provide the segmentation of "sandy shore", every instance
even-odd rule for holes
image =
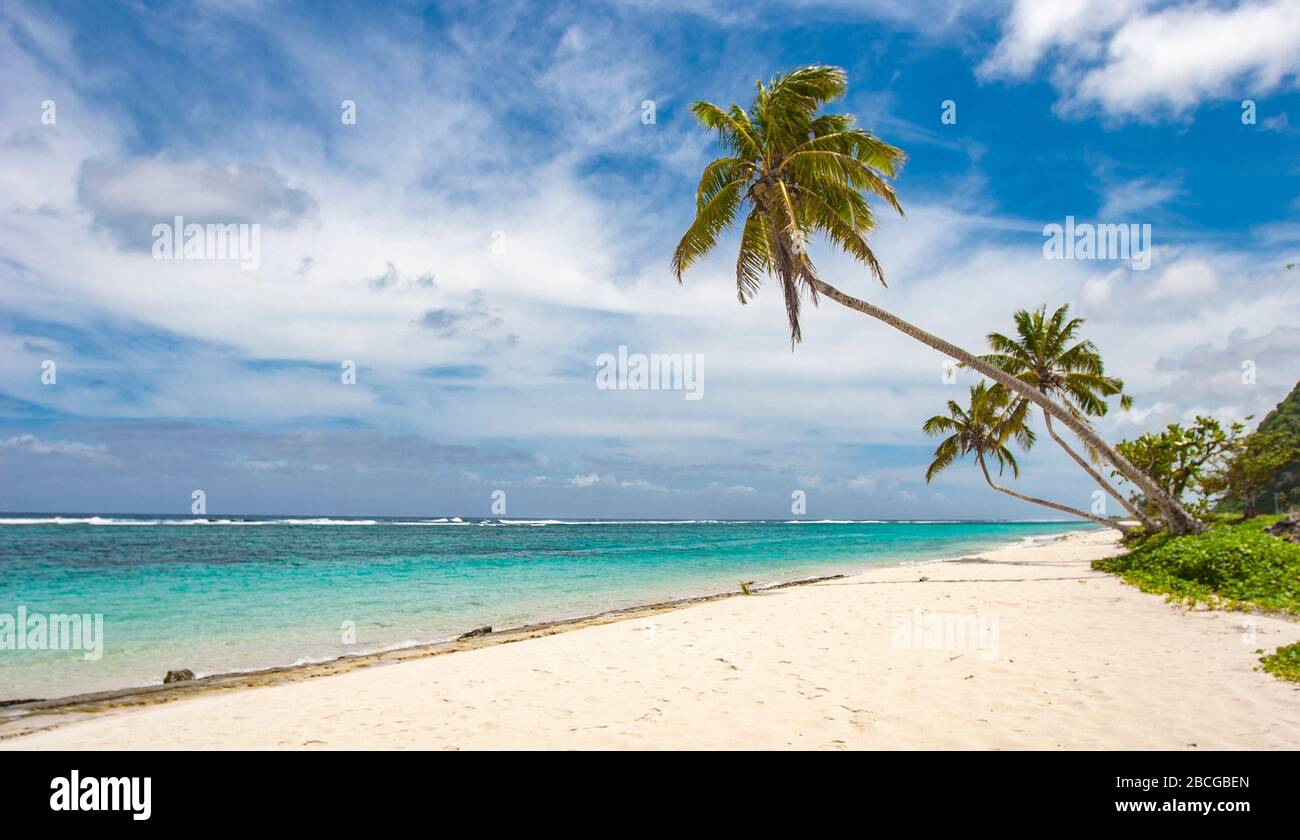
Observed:
[[[1300,688],[1259,671],[1256,651],[1300,640],[1300,623],[1267,616],[1186,611],[1090,569],[1089,561],[1118,550],[1108,533],[1088,532],[1038,546],[995,551],[958,561],[874,570],[857,576],[591,621],[434,656],[410,656],[333,673],[323,669],[275,681],[129,696],[94,708],[49,709],[0,726],[0,749],[265,747],[560,748],[1068,748],[1245,749],[1300,748]]]

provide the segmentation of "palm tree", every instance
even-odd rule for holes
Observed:
[[[1076,340],[1076,334],[1085,322],[1082,318],[1069,318],[1069,304],[1064,304],[1048,317],[1045,304],[1034,311],[1020,310],[1014,316],[1017,336],[1013,339],[995,331],[987,336],[994,353],[984,355],[982,359],[1006,371],[1055,400],[1082,423],[1088,423],[1088,417],[1099,417],[1108,413],[1108,397],[1119,396],[1121,408],[1126,410],[1132,405],[1131,397],[1123,393],[1123,380],[1105,375],[1103,362],[1095,345],[1089,340]],[[1102,476],[1098,470],[1056,433],[1050,413],[1044,412],[1044,422],[1049,436],[1089,475],[1149,531],[1157,530],[1156,524]]]
[[[776,276],[783,294],[793,343],[800,341],[799,308],[805,292],[815,304],[820,295],[883,322],[1024,397],[1061,422],[1159,506],[1168,529],[1176,533],[1198,532],[1202,526],[1153,482],[1120,455],[1092,429],[1042,392],[969,352],[867,302],[847,294],[819,278],[805,247],[813,234],[821,234],[864,265],[883,284],[883,271],[865,236],[876,226],[867,195],[876,196],[902,214],[891,180],[899,173],[905,157],[903,152],[855,126],[851,115],[819,113],[821,106],[842,96],[848,83],[842,68],[811,65],[757,84],[756,96],[748,111],[735,104],[726,109],[701,100],[690,109],[703,125],[715,133],[727,155],[705,166],[696,193],[696,217],[675,250],[671,263],[680,283],[686,270],[716,246],[719,237],[743,218],[736,269],[737,295],[743,304],[758,290],[765,276]]]
[[[1034,434],[1026,425],[1029,403],[1023,399],[1013,400],[1005,388],[981,382],[970,388],[970,406],[964,407],[952,400],[948,401],[948,415],[935,415],[923,424],[923,432],[932,436],[949,433],[935,450],[933,460],[924,475],[928,484],[940,472],[964,456],[973,454],[989,487],[1018,499],[1092,521],[1127,533],[1128,529],[1115,521],[1048,500],[1019,493],[993,482],[986,460],[996,461],[999,476],[1009,467],[1014,477],[1019,477],[1019,466],[1006,443],[1014,437],[1026,450],[1034,443]]]

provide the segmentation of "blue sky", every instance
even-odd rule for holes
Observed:
[[[1206,413],[1230,419],[1263,414],[1300,378],[1300,272],[1282,266],[1300,260],[1300,9],[1283,1],[1183,3],[678,2],[302,4],[247,2],[4,4],[0,22],[0,510],[188,513],[192,489],[206,491],[209,513],[488,514],[493,489],[506,491],[509,516],[786,517],[793,490],[807,493],[809,518],[1040,517],[1044,512],[986,490],[973,467],[954,468],[930,486],[921,477],[933,444],[918,426],[974,380],[943,383],[941,356],[829,302],[805,315],[804,342],[792,352],[778,295],[769,287],[748,307],[734,301],[734,238],[678,285],[667,267],[673,247],[692,217],[695,180],[715,151],[687,110],[693,99],[747,103],[756,80],[809,62],[844,66],[851,90],[837,105],[910,156],[897,185],[907,219],[882,218],[873,240],[890,284],[883,290],[844,257],[814,245],[822,276],[974,351],[1020,307],[1071,303],[1138,404],[1098,422],[1112,440]],[[260,265],[153,260],[151,227],[181,214],[191,221],[260,225]],[[1151,224],[1154,253],[1146,272],[1121,261],[1045,261],[1043,227],[1063,220]],[[596,358],[618,350],[702,355],[705,396],[596,388]],[[1021,489],[1087,508],[1093,488],[1061,454],[1041,445],[1022,459]],[[339,379],[345,359],[356,363],[356,385]],[[356,124],[340,120],[344,99],[356,103]],[[57,382],[42,383],[43,361],[56,362]],[[956,103],[956,124],[941,122],[945,99]]]

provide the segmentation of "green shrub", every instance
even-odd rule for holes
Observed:
[[[1275,653],[1261,658],[1264,670],[1282,679],[1300,682],[1300,641],[1291,645],[1278,648]]]
[[[1128,541],[1131,548],[1127,554],[1093,562],[1094,569],[1115,573],[1144,591],[1168,594],[1171,600],[1193,606],[1199,604],[1231,608],[1249,606],[1300,614],[1300,547],[1265,532],[1265,528],[1280,517],[1262,516],[1242,522],[1221,519],[1203,534],[1191,536],[1172,536],[1166,533],[1138,536]]]

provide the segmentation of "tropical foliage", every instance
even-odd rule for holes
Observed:
[[[1025,404],[1021,401],[1017,415],[1007,412],[1012,401],[1004,388],[982,382],[970,388],[968,405],[963,406],[951,400],[947,403],[948,415],[936,415],[924,422],[922,431],[931,436],[948,435],[936,448],[932,461],[925,474],[926,482],[932,481],[936,475],[964,456],[973,455],[982,468],[989,459],[997,465],[999,475],[1009,468],[1014,476],[1019,476],[1019,465],[1006,443],[1014,437],[1027,449],[1034,443],[1034,434],[1024,423]]]
[[[1119,442],[1116,447],[1128,460],[1144,472],[1170,496],[1178,500],[1203,517],[1209,513],[1209,501],[1202,481],[1217,461],[1239,443],[1246,433],[1245,423],[1234,422],[1226,428],[1215,418],[1200,415],[1191,426],[1172,423],[1159,433],[1147,433],[1134,439]],[[1152,508],[1139,492],[1133,498],[1143,507]]]
[[[744,304],[759,290],[765,277],[776,276],[780,282],[793,343],[801,340],[800,312],[802,296],[816,297],[816,270],[805,248],[813,235],[821,234],[865,266],[883,284],[885,275],[866,237],[876,224],[867,195],[879,197],[901,215],[903,211],[889,180],[897,175],[905,159],[903,152],[855,126],[852,115],[818,113],[820,106],[843,95],[847,86],[845,72],[837,67],[809,66],[773,79],[769,84],[757,83],[756,97],[747,111],[735,104],[726,109],[705,101],[693,103],[692,113],[713,132],[727,154],[705,166],[696,193],[696,217],[673,254],[672,266],[680,282],[685,271],[715,246],[720,235],[740,223],[741,234],[735,272],[738,299]]]
[[[1078,332],[1085,322],[1083,318],[1069,316],[1069,304],[1062,305],[1048,317],[1046,304],[1034,311],[1018,310],[1013,317],[1017,332],[1013,338],[994,331],[987,336],[993,352],[982,357],[1041,391],[1054,397],[1075,416],[1101,417],[1108,412],[1107,398],[1118,396],[1123,409],[1131,408],[1132,398],[1123,393],[1123,380],[1105,375],[1103,362],[1095,343],[1078,338]]]
[[[1300,641],[1287,646],[1278,647],[1274,653],[1261,658],[1264,670],[1281,679],[1300,682]]]
[[[1258,431],[1232,442],[1219,461],[1200,481],[1206,495],[1220,501],[1231,500],[1240,506],[1245,517],[1257,516],[1259,496],[1282,469],[1300,456],[1300,440],[1289,430],[1280,428],[1269,431]]]
[[[1300,506],[1300,455],[1297,455],[1275,472],[1260,490],[1260,498],[1265,503],[1279,498],[1280,506],[1295,505]],[[1300,438],[1300,382],[1290,392],[1260,423],[1257,430],[1261,433],[1284,431],[1296,438]]]
[[[999,485],[993,479],[987,463],[991,460],[997,465],[999,477],[1009,468],[1014,476],[1019,476],[1019,466],[1006,443],[1014,438],[1025,449],[1032,447],[1036,437],[1026,422],[1030,403],[1022,399],[1014,399],[1004,387],[982,382],[970,388],[968,405],[963,406],[954,401],[947,402],[948,414],[933,416],[923,424],[923,431],[932,436],[947,435],[936,448],[933,459],[925,475],[928,482],[953,463],[967,455],[973,455],[987,484],[993,489],[1018,499],[1109,526],[1126,533],[1128,529],[1119,523],[1060,503],[1024,494]]]
[[[1115,573],[1144,591],[1167,594],[1172,600],[1192,605],[1231,606],[1251,605],[1300,614],[1300,547],[1267,533],[1265,528],[1281,517],[1261,516],[1241,523],[1222,521],[1200,536],[1178,536],[1165,533],[1140,536],[1131,541],[1130,550],[1123,555],[1093,562],[1094,569]]]
[[[1046,304],[1034,311],[1020,310],[1013,315],[1017,333],[1013,338],[994,331],[987,336],[993,352],[982,357],[1058,402],[1082,423],[1089,423],[1087,418],[1104,416],[1109,411],[1108,398],[1118,397],[1121,407],[1127,411],[1133,401],[1123,390],[1123,381],[1105,374],[1104,363],[1096,346],[1091,341],[1077,338],[1085,319],[1069,316],[1069,306],[1065,303],[1048,316]],[[1090,450],[1087,460],[1056,432],[1049,413],[1044,412],[1043,417],[1048,434],[1075,462],[1148,530],[1155,530],[1155,523],[1100,474],[1089,460],[1097,460],[1096,450]]]

